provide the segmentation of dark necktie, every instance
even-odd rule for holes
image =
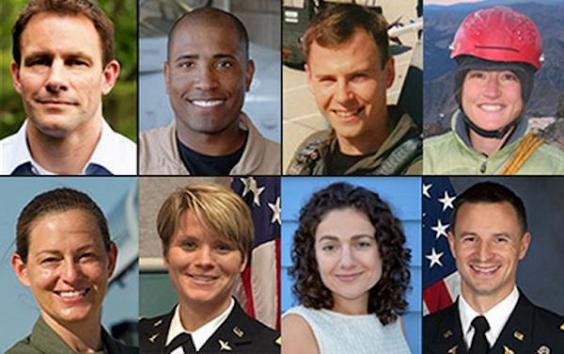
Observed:
[[[489,345],[485,334],[490,328],[487,319],[483,316],[478,316],[473,319],[471,324],[475,331],[469,352],[469,354],[484,354],[488,353],[489,349]]]
[[[186,333],[183,333],[176,336],[170,343],[170,344],[165,347],[164,352],[165,354],[169,354],[177,348],[182,347],[185,354],[193,354],[197,353],[193,342],[190,334]]]

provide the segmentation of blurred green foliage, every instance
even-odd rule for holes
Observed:
[[[137,78],[138,74],[137,59],[137,0],[98,0],[97,3],[114,23],[115,39],[115,55],[121,66],[120,76],[116,85],[108,96],[104,97],[103,106],[104,117],[114,129],[134,141],[137,141]],[[25,114],[20,97],[13,88],[9,67],[12,60],[12,50],[11,29],[21,9],[27,4],[28,0],[0,0],[0,139],[16,132],[25,118]]]

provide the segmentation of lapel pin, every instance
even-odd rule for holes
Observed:
[[[564,323],[560,326],[560,330],[564,331]]]
[[[506,346],[502,347],[504,348],[504,354],[515,354],[515,352]]]
[[[280,346],[282,345],[282,340],[280,335],[275,341],[276,344]]]
[[[550,350],[546,345],[542,345],[542,346],[538,348],[537,353],[538,354],[550,354]]]
[[[518,331],[515,331],[513,334],[513,335],[517,340],[522,341],[523,341],[524,337],[524,334]]]
[[[455,346],[449,349],[448,352],[450,354],[456,354],[458,346],[459,345],[455,345]]]
[[[233,328],[233,331],[236,336],[240,338],[244,336],[244,332],[238,327],[237,326]]]
[[[158,333],[155,334],[149,337],[149,341],[152,343],[154,343],[156,339],[159,335]]]
[[[163,321],[161,320],[163,319],[159,320],[152,325],[155,327],[156,327],[162,324]]]
[[[446,331],[443,334],[443,336],[445,339],[450,337],[454,334],[453,333],[450,329]]]
[[[224,341],[220,339],[219,338],[220,350],[221,351],[232,351],[232,348],[230,346],[228,341]]]

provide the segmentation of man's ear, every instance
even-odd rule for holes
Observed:
[[[250,58],[247,62],[246,75],[245,79],[246,91],[248,92],[250,89],[254,75],[255,69],[255,64],[253,60],[251,59]]]
[[[116,266],[117,262],[118,251],[116,246],[114,242],[111,242],[110,249],[108,253],[108,277],[112,276]]]
[[[304,69],[306,74],[306,79],[309,85],[311,86],[312,77],[312,73],[310,69],[308,64],[307,63],[304,65]]]
[[[27,265],[18,253],[14,252],[12,255],[11,259],[11,263],[14,270],[19,280],[24,286],[29,287],[30,287],[30,284],[28,272]]]
[[[163,73],[165,82],[166,92],[168,96],[169,94],[169,90],[170,80],[169,80],[170,64],[166,60],[164,64],[163,67]]]
[[[115,60],[111,60],[106,66],[103,71],[103,78],[104,78],[102,90],[103,95],[108,95],[116,83],[119,76],[120,70],[120,64]]]
[[[532,235],[528,232],[527,232],[522,236],[519,249],[519,260],[522,260],[525,256],[527,252],[530,245]]]
[[[14,61],[12,61],[10,66],[13,83],[13,85],[16,91],[20,94],[21,94],[21,85],[20,76],[19,65]]]
[[[387,61],[385,66],[386,76],[386,88],[389,89],[393,84],[395,77],[395,63],[394,58],[390,56]]]
[[[451,254],[453,258],[456,258],[455,247],[454,242],[455,244],[455,236],[452,231],[448,231],[448,241]]]

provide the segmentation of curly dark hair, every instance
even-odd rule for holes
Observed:
[[[334,304],[332,293],[323,283],[321,279],[315,254],[315,233],[318,226],[325,216],[331,211],[337,209],[352,208],[366,215],[375,228],[375,237],[382,262],[382,274],[380,279],[370,291],[368,305],[368,313],[374,313],[384,325],[392,322],[407,308],[406,292],[409,287],[410,278],[409,264],[411,257],[411,251],[405,248],[406,238],[400,221],[392,213],[387,203],[382,200],[377,193],[362,187],[356,187],[346,183],[334,183],[315,193],[300,211],[299,225],[294,235],[291,257],[294,265],[289,269],[289,273],[296,281],[292,288],[299,301],[303,306],[316,309],[332,309]]]

